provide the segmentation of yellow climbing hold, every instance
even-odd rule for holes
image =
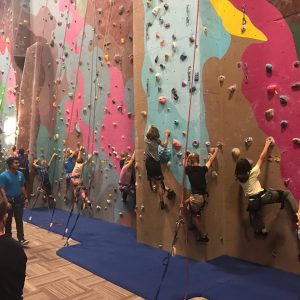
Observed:
[[[234,6],[230,1],[226,0],[210,0],[216,12],[222,20],[223,25],[226,30],[232,35],[246,38],[250,38],[262,41],[266,41],[268,40],[264,33],[262,32],[255,26],[253,24],[247,15],[245,16],[246,20],[246,30],[242,32],[241,30],[243,15],[243,13]]]

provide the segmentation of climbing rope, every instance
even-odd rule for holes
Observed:
[[[176,255],[176,247],[177,237],[179,232],[181,228],[184,223],[183,217],[184,201],[185,201],[184,196],[184,190],[185,176],[186,158],[183,162],[182,179],[182,189],[180,206],[179,215],[176,221],[174,234],[171,247],[171,255],[168,253],[167,257],[164,260],[164,266],[165,268],[157,291],[154,299],[156,300],[158,299],[161,287],[162,284],[168,269],[171,256]],[[196,56],[196,52],[198,47],[197,42],[199,23],[200,0],[197,0],[196,11],[197,9],[196,18],[196,24],[194,49],[192,67],[190,71],[189,90],[190,95],[189,100],[188,119],[187,126],[186,135],[185,154],[188,150],[189,134],[190,124],[192,103],[193,99],[193,90],[195,70]],[[189,262],[186,258],[185,283],[185,295],[184,299],[187,299],[188,286],[189,280]],[[187,228],[185,228],[186,238],[186,244],[187,242],[187,237],[188,233]]]
[[[17,37],[19,30],[19,26],[22,14],[22,7],[24,6],[25,0],[22,0],[22,2],[20,5],[20,9],[19,14],[17,20],[17,28],[14,32],[14,27],[12,31],[13,33],[13,43],[11,43],[11,45],[15,45]],[[0,107],[1,107],[6,93],[7,85],[10,75],[10,71],[12,64],[13,58],[12,56],[9,62],[8,71],[4,86],[2,95],[1,96],[0,103]],[[3,13],[4,15],[4,12]]]

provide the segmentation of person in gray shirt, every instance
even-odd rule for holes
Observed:
[[[158,146],[165,148],[167,148],[170,135],[170,130],[168,129],[165,130],[165,140],[162,142],[160,138],[159,130],[151,124],[146,134],[145,143],[145,164],[147,172],[147,176],[150,183],[150,186],[153,191],[157,191],[159,196],[160,202],[160,208],[163,210],[165,207],[165,203],[163,197],[165,190],[164,179],[161,168],[160,160],[158,152]]]

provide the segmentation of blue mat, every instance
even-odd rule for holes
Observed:
[[[167,257],[167,252],[136,242],[135,229],[90,218],[81,215],[72,238],[80,242],[81,244],[60,249],[57,253],[62,257],[146,299],[153,299],[159,286],[164,269],[163,260]],[[256,299],[271,300],[300,300],[300,276],[274,269],[260,266],[226,256],[220,257],[205,263],[189,260],[177,256],[170,259],[166,275],[162,285],[158,299],[165,300],[175,300],[184,299],[186,291],[189,297],[202,296],[211,299],[229,299],[233,300],[237,299],[250,300]],[[52,231],[62,234],[68,217],[68,211],[56,210]],[[35,210],[32,214],[32,223],[44,228],[49,229],[49,214],[47,210]],[[25,210],[24,219],[26,222],[30,214],[30,210]],[[189,275],[187,281],[184,274],[188,263]],[[76,216],[72,217],[69,228],[71,228]]]

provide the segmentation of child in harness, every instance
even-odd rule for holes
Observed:
[[[132,156],[131,156],[127,154],[127,158],[126,156],[120,175],[119,184],[119,188],[122,194],[123,203],[127,201],[127,197],[128,195],[133,197],[133,198],[135,202],[135,172],[134,168],[135,160],[135,154],[134,152]]]
[[[52,188],[49,177],[49,169],[53,160],[57,155],[56,153],[53,153],[49,162],[48,161],[48,164],[46,160],[41,160],[41,164],[39,164],[39,160],[37,158],[33,163],[33,165],[36,169],[38,173],[42,191],[44,192],[46,197],[52,197]]]
[[[84,185],[82,180],[82,176],[84,168],[87,163],[91,161],[93,155],[89,155],[87,160],[84,160],[83,156],[84,152],[84,147],[82,146],[81,145],[78,155],[74,168],[71,175],[71,182],[73,186],[73,193],[75,200],[76,203],[80,197],[82,201],[82,207],[83,209],[87,208],[87,206],[91,204],[88,198],[86,190],[87,190]]]
[[[196,228],[199,235],[197,241],[205,243],[209,241],[204,224],[202,221],[201,214],[205,206],[206,197],[208,194],[206,188],[206,178],[205,176],[212,164],[217,155],[219,149],[217,147],[211,149],[211,153],[205,165],[200,167],[200,159],[199,154],[194,152],[189,154],[187,158],[187,165],[185,168],[186,175],[188,176],[191,187],[191,194],[189,198],[185,202],[189,211],[191,215],[192,223]]]
[[[267,188],[269,189],[263,189],[258,178],[260,174],[260,169],[263,163],[269,148],[274,143],[274,139],[271,137],[267,137],[264,147],[254,168],[247,159],[239,159],[236,164],[235,173],[236,178],[242,188],[244,193],[248,200],[248,209],[250,218],[250,222],[253,227],[255,235],[267,236],[268,232],[263,221],[263,218],[261,214],[261,209],[265,204],[281,203],[281,210],[286,202],[289,204],[295,216],[295,223],[298,223],[298,211],[299,203],[294,198],[292,194],[288,191]]]

